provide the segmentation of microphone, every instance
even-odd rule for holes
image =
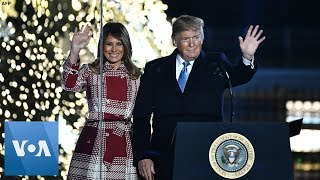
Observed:
[[[230,97],[230,104],[231,102],[230,109],[230,122],[233,122],[234,114],[234,99],[232,89],[232,85],[230,77],[222,62],[218,62],[214,67],[215,67],[214,72],[214,74],[216,74],[222,77],[223,77],[223,78],[228,84],[228,89]]]
[[[224,72],[227,78],[226,78],[228,83],[228,87],[230,98],[230,104],[231,102],[230,109],[230,120],[231,124],[233,122],[234,114],[234,99],[232,90],[232,86],[230,77],[228,73],[225,69],[221,63],[221,68]]]

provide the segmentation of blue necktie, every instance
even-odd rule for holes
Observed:
[[[185,88],[185,87],[188,77],[187,66],[191,64],[187,61],[183,62],[183,64],[184,66],[180,73],[178,80],[178,83],[180,88],[183,93]]]

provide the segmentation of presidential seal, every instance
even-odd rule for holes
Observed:
[[[240,134],[236,133],[227,133],[218,137],[212,144],[209,151],[209,160],[212,167],[215,172],[221,176],[230,179],[235,179],[243,176],[249,172],[253,165],[255,157],[254,149],[250,141],[244,136]]]

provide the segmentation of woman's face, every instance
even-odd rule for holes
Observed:
[[[115,38],[111,35],[109,34],[106,39],[104,46],[104,55],[109,63],[116,69],[120,66],[122,57],[123,57],[125,49],[123,44],[121,41],[121,40]]]

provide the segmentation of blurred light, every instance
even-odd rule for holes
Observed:
[[[294,169],[297,171],[312,171],[319,172],[320,170],[320,163],[314,162],[304,162],[298,163],[300,162],[295,162],[294,165]]]
[[[320,140],[319,142],[320,136],[320,130],[314,130],[306,129],[302,129],[299,135],[291,137],[290,139],[290,143],[291,149],[293,152],[320,152]]]
[[[287,116],[286,121],[289,122],[301,118],[303,118],[303,124],[320,124],[320,102],[318,101],[310,102],[312,101],[293,101],[289,100],[291,101],[287,101],[286,106],[287,112]]]
[[[81,57],[82,63],[90,62],[95,59],[97,51],[96,50],[99,38],[99,31],[100,23],[99,12],[101,11],[97,1],[81,0],[72,0],[70,5],[64,2],[58,2],[57,7],[49,6],[49,0],[31,0],[19,1],[21,8],[21,12],[16,12],[16,0],[11,0],[10,6],[5,6],[5,10],[3,11],[4,6],[0,6],[0,28],[1,48],[13,54],[4,60],[0,58],[0,63],[8,65],[8,69],[6,73],[0,72],[1,92],[2,96],[0,100],[3,106],[0,106],[0,114],[2,118],[0,122],[1,127],[2,122],[23,117],[28,121],[40,120],[45,121],[56,119],[58,116],[62,124],[60,132],[68,132],[65,136],[59,135],[60,138],[69,139],[63,143],[60,152],[67,153],[67,156],[61,156],[59,159],[63,167],[67,169],[78,134],[85,121],[88,110],[87,100],[85,98],[85,92],[72,94],[68,92],[63,91],[60,85],[61,76],[60,75],[62,62],[68,53],[71,38],[75,27],[70,27],[73,22],[80,25],[92,22],[93,37],[89,43],[88,47],[81,52]],[[127,0],[121,1],[104,1],[103,6],[104,18],[103,23],[111,20],[123,23],[129,31],[132,44],[134,50],[132,59],[138,67],[143,68],[146,62],[150,61],[156,58],[170,54],[174,48],[171,42],[171,23],[166,19],[167,17],[164,12],[168,7],[159,0],[141,0],[137,1]],[[79,112],[80,118],[73,123],[75,130],[64,120],[64,116],[72,116]],[[6,17],[16,17],[22,22],[18,27]],[[62,95],[67,93],[71,98],[67,101],[61,99]],[[58,24],[67,19],[67,23],[59,25],[60,31],[56,30]],[[57,8],[59,13],[52,13],[51,8]],[[0,153],[4,154],[3,146],[0,142]],[[21,109],[21,113],[14,112],[15,107]],[[61,170],[61,175],[65,178],[67,173]],[[30,8],[33,8],[34,14],[29,12]],[[77,11],[76,13],[67,14],[72,11]],[[47,45],[53,46],[53,49],[48,48]],[[44,179],[43,177],[37,176],[38,179]],[[21,179],[30,179],[26,176]],[[46,115],[47,110],[52,111]],[[66,34],[66,38],[61,36]],[[32,104],[28,103],[32,99]],[[3,172],[2,166],[0,172]],[[61,30],[64,34],[60,34]],[[4,133],[0,134],[4,137]]]

